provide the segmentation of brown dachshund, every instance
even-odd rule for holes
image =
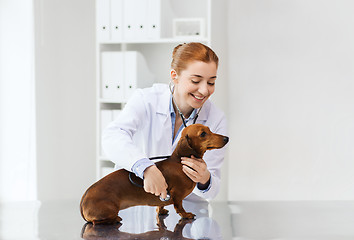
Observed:
[[[169,212],[163,207],[172,204],[173,204],[176,211],[182,218],[193,219],[195,215],[192,213],[187,213],[182,206],[182,200],[192,192],[196,185],[182,170],[181,157],[190,157],[192,155],[198,158],[202,158],[205,152],[208,150],[221,148],[227,144],[229,138],[221,135],[212,133],[208,127],[200,124],[194,124],[185,128],[173,154],[165,160],[157,162],[156,165],[164,176],[168,186],[167,190],[171,197],[168,201],[161,201],[159,197],[147,192],[141,187],[137,186],[129,180],[130,175],[128,170],[122,169],[116,171],[106,176],[88,188],[81,199],[80,208],[82,217],[88,222],[92,222],[94,225],[99,224],[109,224],[122,221],[118,214],[120,210],[139,205],[157,206],[157,213],[165,215]],[[142,186],[143,180],[134,176],[134,182],[138,182]]]

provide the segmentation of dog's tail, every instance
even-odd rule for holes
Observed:
[[[86,196],[88,191],[90,188],[89,189],[88,188],[82,197],[80,203],[80,212],[83,219],[87,222],[89,221],[85,218],[83,211],[83,202]]]

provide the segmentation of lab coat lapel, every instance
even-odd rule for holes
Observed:
[[[163,137],[164,135],[165,142],[164,140],[163,146],[159,146],[162,152],[167,152],[165,151],[172,153],[172,128],[170,112],[169,108],[170,100],[170,94],[171,94],[169,90],[166,90],[165,92],[160,95],[158,100],[158,104],[156,108],[156,117],[158,126],[162,132]]]
[[[181,134],[183,130],[181,131],[180,131],[177,137],[172,146],[172,150],[174,151],[174,149],[175,149],[180,138]],[[172,135],[172,132],[171,133]]]

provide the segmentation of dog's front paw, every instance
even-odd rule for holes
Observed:
[[[181,213],[182,218],[185,219],[194,219],[195,216],[196,215],[190,212],[185,212],[187,213]]]

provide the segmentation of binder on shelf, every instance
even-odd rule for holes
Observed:
[[[123,31],[123,36],[125,40],[132,40],[136,39],[136,30],[137,32],[136,23],[136,18],[135,11],[136,13],[137,0],[124,0],[123,5],[124,11],[123,22],[124,26]]]
[[[102,99],[106,99],[113,100],[121,103],[124,99],[124,76],[123,67],[124,69],[123,62],[123,52],[102,52],[101,80],[101,95]]]
[[[123,0],[111,0],[110,14],[111,22],[111,29],[110,27],[111,35],[111,40],[115,41],[119,41],[123,40]]]
[[[110,9],[110,0],[97,0],[96,3],[96,10],[97,20],[96,24],[97,30],[97,40],[100,41],[106,41],[110,40],[110,13],[109,15]]]
[[[137,77],[137,56],[136,52],[132,52],[134,51],[130,52],[125,52],[125,57],[124,55],[125,63],[125,77],[124,75],[126,85],[125,86],[125,99],[127,102],[134,91],[137,87],[136,81]]]
[[[124,53],[125,71],[125,77],[124,75],[125,83],[125,101],[128,101],[131,96],[136,88],[142,88],[149,87],[153,84],[154,80],[154,76],[153,75],[148,68],[147,64],[144,57],[140,52],[134,51],[128,51]]]
[[[159,39],[161,36],[161,0],[147,0],[147,14],[148,12],[147,19],[147,38],[150,39]]]
[[[102,136],[102,134],[104,130],[112,120],[113,118],[112,114],[112,110],[108,110],[104,109],[102,110],[100,110],[100,136]],[[100,145],[100,154],[101,156],[105,156],[104,152],[103,152],[101,144]],[[101,137],[99,138],[101,139]]]
[[[116,101],[122,102],[124,99],[124,84],[125,86],[124,79],[124,66],[123,53],[121,52],[111,52],[112,56],[112,78],[111,78],[113,89],[113,95],[112,99]]]
[[[147,11],[147,7],[148,5],[147,0],[132,0],[135,1],[135,10],[133,14],[136,16],[136,33],[135,35],[136,39],[141,39],[139,40],[147,39],[147,16],[148,12]]]
[[[101,72],[100,76],[101,84],[101,98],[105,99],[109,99],[113,97],[113,92],[112,79],[111,81],[112,75],[112,67],[111,54],[108,52],[102,52],[101,55]]]

